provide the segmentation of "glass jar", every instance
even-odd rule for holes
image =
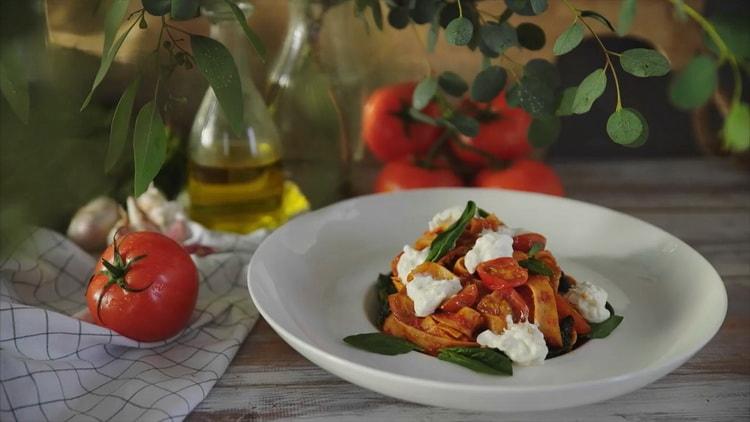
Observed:
[[[213,90],[209,87],[198,110],[191,131],[188,150],[188,188],[191,218],[212,229],[237,232],[247,232],[260,227],[274,227],[280,223],[279,211],[282,205],[285,178],[281,162],[281,145],[278,133],[267,107],[252,80],[249,60],[251,47],[230,9],[222,2],[211,2],[202,10],[211,22],[210,36],[223,44],[231,53],[238,69],[242,87],[245,129],[240,137],[235,134],[224,114]],[[237,2],[238,6],[247,14],[251,8],[247,2]]]

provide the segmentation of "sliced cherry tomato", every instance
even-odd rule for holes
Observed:
[[[401,190],[436,187],[457,187],[463,185],[462,181],[451,169],[443,167],[427,168],[419,166],[406,159],[397,161],[390,162],[385,165],[377,176],[374,188],[375,192],[385,192]]]
[[[524,321],[528,320],[529,313],[529,309],[528,305],[522,297],[516,290],[512,288],[504,289],[499,291],[503,296],[509,303],[514,312],[514,322]]]
[[[474,180],[474,185],[478,187],[489,188],[498,188],[543,193],[551,195],[563,196],[564,192],[562,184],[554,169],[543,163],[528,159],[523,159],[514,162],[509,168],[496,170],[488,168],[479,172]]]
[[[484,285],[491,290],[501,290],[516,287],[525,283],[528,279],[528,270],[522,267],[511,257],[503,257],[481,263],[477,267],[477,271]]]
[[[525,233],[513,237],[513,250],[520,251],[528,253],[531,248],[534,244],[540,244],[543,250],[546,245],[546,239],[543,235],[536,233]]]
[[[476,303],[479,294],[479,290],[476,284],[472,283],[467,285],[458,293],[449,298],[441,305],[440,309],[449,312],[457,312],[462,308],[467,306],[471,307]]]

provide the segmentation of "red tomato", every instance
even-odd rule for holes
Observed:
[[[532,120],[531,116],[521,108],[512,108],[507,105],[504,94],[501,94],[492,101],[488,109],[479,109],[476,104],[469,102],[465,103],[464,108],[481,122],[479,132],[473,139],[461,134],[457,140],[451,143],[452,151],[464,162],[473,166],[486,166],[488,162],[487,158],[473,151],[469,147],[478,149],[491,156],[501,160],[510,160],[528,156],[532,150],[528,141],[527,132]]]
[[[407,160],[401,160],[388,163],[382,168],[375,182],[375,192],[382,192],[443,186],[452,187],[463,186],[462,181],[450,169],[440,167],[430,169],[418,166]]]
[[[519,265],[517,261],[510,257],[503,257],[484,262],[478,265],[476,269],[485,287],[491,290],[502,290],[519,286],[525,283],[528,279],[528,271]]]
[[[519,251],[523,252],[528,253],[531,248],[534,244],[540,244],[543,250],[546,245],[546,239],[543,235],[536,233],[525,233],[513,237],[513,249]]]
[[[466,285],[460,292],[446,300],[440,307],[442,310],[453,313],[457,312],[462,308],[467,306],[471,307],[476,303],[479,294],[479,290],[476,284],[471,283]]]
[[[175,241],[161,234],[153,232],[132,232],[122,236],[105,250],[96,266],[86,292],[88,308],[95,322],[138,341],[149,342],[167,339],[179,333],[187,324],[196,304],[198,289],[198,275],[196,267],[187,252]]]
[[[564,192],[562,184],[559,178],[553,169],[544,163],[528,159],[523,159],[515,162],[508,168],[499,170],[487,169],[481,170],[477,175],[474,181],[474,186],[488,188],[499,188],[524,191],[545,193],[552,195],[563,196]]]
[[[405,83],[381,88],[372,93],[364,105],[362,121],[362,136],[373,155],[382,161],[391,161],[411,155],[426,152],[442,132],[441,128],[423,123],[416,120],[409,115],[415,83]],[[439,116],[439,108],[435,103],[431,103],[421,111],[430,116],[435,117]]]
[[[527,304],[522,297],[516,290],[512,288],[500,290],[500,291],[503,296],[509,303],[514,312],[514,322],[526,321],[528,320],[529,312],[529,308]]]

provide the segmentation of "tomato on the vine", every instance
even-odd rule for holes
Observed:
[[[102,254],[87,288],[86,295],[88,308],[95,323],[109,328],[123,335],[139,341],[150,342],[167,339],[179,333],[187,324],[195,307],[198,291],[198,272],[190,256],[178,243],[164,235],[153,232],[132,232],[119,237]]]
[[[442,133],[442,128],[415,120],[409,113],[411,106],[415,83],[411,82],[381,88],[373,92],[367,100],[364,106],[362,120],[362,136],[373,155],[383,161],[390,161],[426,152]],[[439,116],[439,107],[434,103],[430,103],[421,112],[433,117]]]
[[[491,290],[502,290],[519,286],[527,282],[528,278],[528,270],[522,267],[511,257],[502,257],[488,261],[483,262],[477,266],[476,270],[484,286]]]
[[[375,192],[380,192],[435,187],[458,187],[463,185],[461,180],[451,169],[443,167],[437,166],[431,168],[423,167],[413,163],[409,160],[400,160],[386,163],[379,173],[375,182]]]
[[[501,160],[510,160],[528,156],[532,150],[528,140],[527,134],[532,118],[527,112],[520,108],[514,108],[507,105],[505,95],[502,93],[492,101],[488,107],[484,108],[470,101],[464,102],[462,109],[475,117],[480,123],[479,132],[473,139],[462,134],[451,144],[452,150],[457,157],[467,164],[478,167],[488,165],[488,160],[485,155]],[[481,153],[473,151],[478,149]]]
[[[552,195],[563,196],[564,192],[562,184],[555,171],[549,166],[540,162],[528,159],[522,159],[511,164],[511,166],[505,169],[484,169],[479,172],[474,180],[474,185],[478,187],[491,188],[499,188],[524,191],[544,193]]]

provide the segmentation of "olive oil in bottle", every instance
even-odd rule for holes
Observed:
[[[252,81],[248,59],[250,54],[248,42],[229,8],[223,2],[215,2],[203,12],[211,21],[211,36],[223,43],[232,54],[238,69],[242,86],[244,130],[240,133],[233,131],[213,90],[209,88],[204,97],[193,124],[189,144],[189,175],[188,188],[191,218],[211,229],[244,233],[262,227],[274,227],[281,223],[282,213],[278,212],[282,204],[285,180],[281,162],[281,151],[279,135],[263,100]],[[237,2],[241,9],[249,10],[249,3]]]

